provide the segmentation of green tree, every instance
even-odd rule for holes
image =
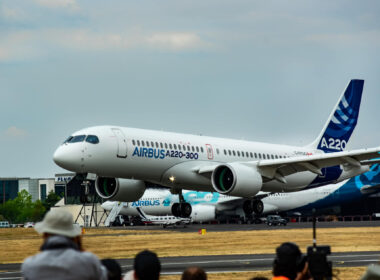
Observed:
[[[46,211],[46,209],[42,202],[38,200],[33,203],[32,201],[32,197],[26,190],[22,190],[15,199],[9,200],[4,204],[0,205],[0,214],[7,220],[11,223],[24,223],[30,221],[36,221],[41,220]]]
[[[44,202],[43,200],[43,205],[46,209],[46,211],[49,211],[51,207],[52,207],[62,198],[53,191],[50,191],[47,197],[46,198]]]

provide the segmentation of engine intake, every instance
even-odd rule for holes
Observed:
[[[245,197],[253,197],[261,190],[262,186],[262,179],[261,175],[254,166],[248,166],[244,164],[240,163],[232,163],[230,164],[222,164],[215,168],[212,174],[212,178],[211,178],[213,187],[216,191],[222,194],[226,194],[234,196]]]
[[[105,177],[97,177],[95,184],[95,189],[97,193],[100,197],[104,199],[125,202],[131,202],[136,201],[140,199],[144,193],[146,188],[144,181],[139,180],[125,179]]]

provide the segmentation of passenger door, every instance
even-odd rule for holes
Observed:
[[[112,128],[112,130],[117,139],[118,148],[117,149],[117,157],[122,158],[126,158],[127,156],[127,143],[126,138],[123,132],[118,128]]]

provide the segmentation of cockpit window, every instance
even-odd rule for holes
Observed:
[[[70,136],[63,142],[64,144],[69,142],[70,142],[70,141],[73,137],[74,136]]]
[[[97,136],[93,135],[88,135],[86,138],[86,142],[90,143],[95,144],[99,143],[99,138]]]
[[[80,142],[84,141],[84,140],[86,136],[84,135],[76,135],[78,136],[74,136],[67,142],[69,143],[73,143]]]

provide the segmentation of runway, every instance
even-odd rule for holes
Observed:
[[[199,266],[205,269],[207,273],[226,272],[239,272],[250,271],[271,270],[274,257],[274,254],[261,254],[251,255],[225,255],[203,256],[175,257],[166,257],[160,258],[162,269],[162,274],[181,274],[186,267],[193,266]],[[333,268],[340,267],[345,267],[366,266],[372,263],[377,263],[380,258],[380,252],[344,252],[340,253],[334,253],[327,258],[333,262]],[[20,264],[0,264],[0,280],[10,279],[21,279]],[[133,265],[133,259],[120,259],[119,262],[124,273],[132,269]]]
[[[291,229],[297,229],[312,228],[312,222],[294,222],[286,224],[288,226],[269,226],[264,223],[260,224],[196,224],[172,226],[171,227],[163,228],[158,225],[126,226],[128,227],[112,227],[115,229],[122,229],[124,228],[130,230],[157,230],[161,229],[166,230],[182,232],[192,232],[196,231],[200,229],[206,229],[207,232],[236,231],[268,230]],[[339,221],[335,222],[317,222],[317,228],[331,228],[344,227],[342,228],[351,227],[380,227],[380,220],[374,220],[372,221],[363,221],[343,222]]]

